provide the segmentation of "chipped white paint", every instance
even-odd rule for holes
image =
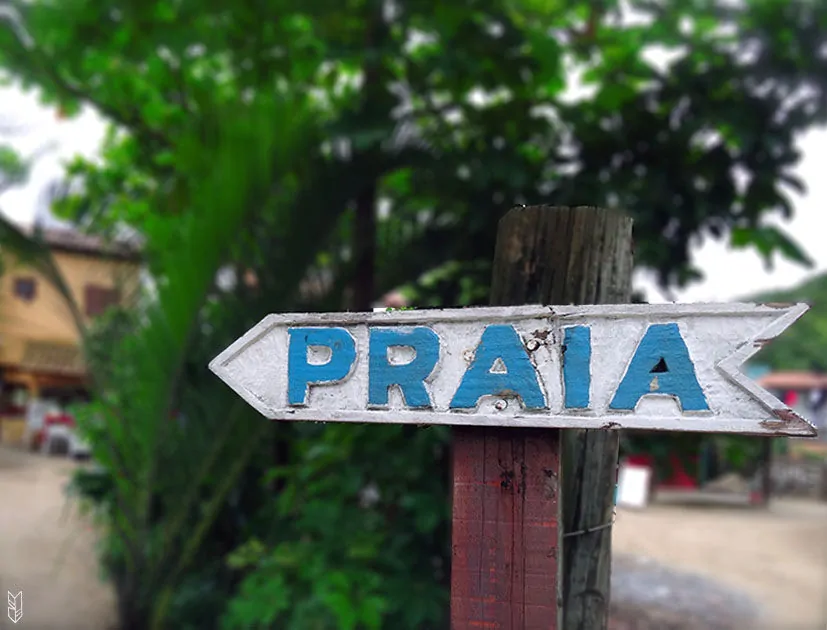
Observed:
[[[630,429],[808,436],[816,435],[814,427],[740,372],[742,364],[807,311],[807,305],[717,304],[660,305],[534,306],[359,313],[281,314],[266,317],[210,363],[210,369],[267,418],[284,420],[579,428]],[[676,398],[657,394],[656,375],[652,380],[652,395],[644,395],[632,412],[612,410],[608,406],[648,325],[677,323],[710,410],[682,412]],[[387,408],[368,407],[368,329],[375,326],[409,329],[415,326],[429,327],[440,339],[439,362],[424,383],[432,402],[431,409],[407,409],[397,387],[391,387]],[[516,329],[535,367],[548,409],[526,409],[517,397],[485,395],[474,410],[448,409],[452,398],[471,361],[483,330],[490,324],[509,324]],[[287,399],[288,327],[344,327],[356,340],[356,359],[347,377],[335,383],[310,386],[306,406],[290,406]],[[591,372],[590,403],[587,409],[567,409],[564,405],[562,347],[563,326],[589,326],[591,333]],[[409,362],[413,353],[407,348],[390,348],[390,364]],[[330,356],[315,355],[311,347],[308,363],[324,363]]]

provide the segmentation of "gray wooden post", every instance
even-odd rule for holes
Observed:
[[[619,440],[619,435],[616,431],[596,430],[564,430],[563,435],[563,510],[564,520],[563,559],[563,630],[602,630],[608,626],[611,566],[611,527],[606,527],[613,519]],[[632,219],[618,212],[594,207],[556,208],[549,213],[546,228],[549,239],[548,245],[556,253],[552,268],[557,271],[551,281],[550,304],[617,304],[630,302],[633,265]]]

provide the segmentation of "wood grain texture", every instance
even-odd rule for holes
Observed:
[[[552,276],[550,292],[555,304],[618,304],[630,301],[633,266],[632,220],[620,213],[599,208],[574,208],[550,212],[546,219],[546,238],[556,234],[554,267],[559,271]],[[618,433],[592,430],[572,430],[563,432],[563,531],[574,533],[593,528],[612,521],[619,441]],[[607,628],[610,598],[611,554],[611,527],[563,538],[563,576],[562,586],[563,606],[562,630],[602,630]]]
[[[633,267],[631,219],[617,212],[591,207],[564,208],[533,206],[513,209],[501,220],[496,249],[492,285],[492,296],[508,296],[508,304],[542,303],[559,305],[574,304],[622,304],[628,302]],[[492,303],[505,304],[492,298]]]
[[[631,219],[618,213],[598,208],[568,208],[529,207],[511,210],[501,222],[497,241],[492,286],[492,304],[517,304],[537,301],[547,304],[581,304],[624,303],[630,300],[633,264]],[[533,627],[598,630],[607,626],[610,584],[611,529],[567,538],[564,545],[561,537],[559,487],[561,467],[554,470],[555,500],[542,504],[544,518],[554,522],[554,544],[564,554],[552,554],[556,567],[545,566],[545,572],[536,574],[537,581],[557,578],[552,590],[560,599],[561,607],[539,619],[521,619],[522,626],[507,618],[495,618],[492,627],[513,629]],[[618,436],[615,432],[579,430],[566,432],[548,431],[544,438],[547,451],[553,451],[559,463],[561,443],[565,438],[564,528],[572,532],[602,524],[611,518],[618,451]],[[493,443],[503,438],[464,429],[457,446],[479,450],[478,442],[482,442],[484,453],[498,447]],[[499,541],[499,545],[514,547],[524,532],[512,529],[512,539]],[[458,577],[453,592],[469,584]],[[483,563],[482,572],[487,568],[497,574],[497,567]],[[526,469],[535,468],[536,462],[525,461]],[[519,608],[521,603],[511,600],[511,608]]]
[[[561,434],[559,430],[501,429],[463,428],[454,430],[454,486],[452,552],[451,629],[488,628],[502,630],[558,630],[561,626],[561,504],[560,500]],[[511,209],[500,222],[494,259],[491,296],[492,305],[546,304],[567,303],[554,300],[555,291],[568,271],[568,260],[559,256],[557,245],[566,235],[548,231],[553,216],[566,210],[541,207]],[[496,484],[495,472],[505,462],[505,474],[520,477]],[[469,488],[476,488],[476,495],[471,498]]]
[[[451,628],[455,630],[486,628],[502,630],[557,630],[559,622],[559,457],[559,430],[475,428],[456,431],[453,446],[453,502]]]

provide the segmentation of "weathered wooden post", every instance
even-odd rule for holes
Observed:
[[[598,527],[611,519],[618,448],[618,432],[594,431],[567,431],[564,439],[560,430],[493,429],[471,427],[454,429],[454,488],[452,558],[452,630],[477,627],[484,622],[492,622],[503,628],[603,628],[597,621],[607,618],[611,530]],[[630,299],[633,264],[631,218],[600,208],[559,208],[535,206],[512,209],[500,222],[495,253],[491,297],[492,305],[625,303]],[[567,600],[565,626],[560,611]],[[573,534],[562,544],[563,530]],[[564,459],[568,474],[560,475]]]
[[[616,428],[814,437],[815,428],[741,373],[739,366],[806,312],[807,305],[705,304],[626,305],[631,264],[629,219],[595,208],[558,209],[533,207],[511,210],[501,223],[492,289],[494,304],[542,302],[538,305],[369,313],[270,314],[210,362],[210,369],[267,418],[281,420],[456,425],[453,498],[452,630],[495,628],[502,630],[593,630],[605,627],[608,605],[610,528],[617,453]],[[561,501],[561,429],[572,430],[566,441],[564,485]],[[561,563],[561,503],[568,535]],[[610,305],[572,305],[586,302],[615,302]]]

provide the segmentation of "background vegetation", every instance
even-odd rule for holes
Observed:
[[[794,176],[796,135],[825,120],[827,6],[817,1],[746,0],[736,7],[724,2],[673,0],[629,2],[634,20],[612,0],[478,2],[277,0],[201,1],[1,0],[0,67],[6,79],[36,92],[68,118],[90,105],[111,125],[98,160],[73,159],[55,190],[53,210],[86,230],[111,236],[127,227],[144,240],[153,289],[108,323],[85,331],[97,401],[79,412],[101,470],[78,478],[77,488],[93,500],[106,532],[100,558],[117,591],[122,628],[436,629],[445,627],[448,565],[448,431],[441,428],[338,426],[264,422],[206,371],[208,360],[269,311],[366,309],[385,291],[402,286],[417,307],[485,304],[497,220],[508,207],[522,203],[586,204],[625,208],[635,216],[636,259],[668,288],[699,279],[688,253],[692,239],[715,238],[808,264],[807,256],[768,218],[791,216],[790,191],[805,188]],[[6,224],[4,242],[48,266],[44,248]],[[18,162],[0,153],[0,168],[19,181]],[[236,278],[222,288],[215,282],[219,269]]]
[[[827,309],[827,276],[819,275],[791,289],[764,293],[757,298],[763,301],[782,302],[807,302],[811,307],[806,316],[802,319],[782,337],[775,341],[760,354],[760,362],[778,369],[814,371],[823,372],[827,371]]]

